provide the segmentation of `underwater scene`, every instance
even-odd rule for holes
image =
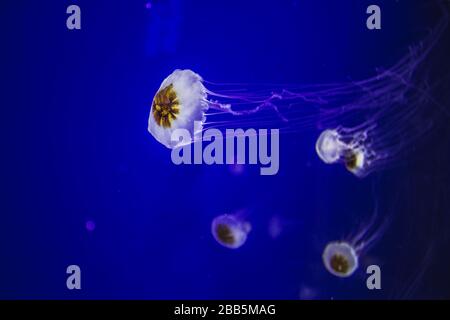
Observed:
[[[0,4],[1,56],[2,158],[0,217],[0,299],[128,299],[151,300],[178,299],[369,300],[450,299],[450,2],[443,0],[276,0],[116,0],[4,1]]]

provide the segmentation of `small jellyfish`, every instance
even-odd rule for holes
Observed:
[[[228,168],[231,173],[236,176],[242,175],[245,171],[245,165],[237,163],[237,160],[236,163],[235,163],[228,165]]]
[[[242,246],[246,242],[247,236],[251,229],[251,225],[245,221],[237,215],[231,215],[225,214],[217,217],[212,221],[211,231],[216,241],[223,246],[232,249],[236,249]]]
[[[326,247],[324,251],[322,256],[323,262],[327,270],[334,275],[340,277],[348,277],[352,275],[358,267],[358,257],[354,248],[349,243],[343,242],[330,242]]]
[[[271,218],[268,225],[268,233],[271,238],[274,239],[279,238],[282,233],[285,226],[285,224],[281,217],[277,215]]]
[[[299,295],[299,299],[302,300],[310,300],[317,299],[319,294],[318,288],[317,290],[316,288],[306,285],[302,285],[300,286]]]
[[[349,236],[342,240],[329,242],[323,251],[322,258],[326,270],[335,276],[344,278],[349,277],[358,269],[359,263],[359,257],[367,252],[382,236],[391,222],[392,217],[390,214],[381,218],[378,209],[378,204],[376,203],[373,213],[371,215],[370,220],[365,222],[357,229],[355,234]]]
[[[291,232],[298,229],[302,223],[300,220],[296,219],[287,218],[280,214],[275,214],[269,219],[267,229],[268,235],[274,240],[280,237],[287,232]]]
[[[351,148],[345,152],[344,159],[345,166],[347,170],[351,172],[355,175],[359,177],[363,177],[368,174],[367,169],[368,164],[370,163],[366,156],[367,152],[364,148],[360,147],[361,148]]]
[[[372,150],[370,148],[370,143],[367,138],[367,134],[363,132],[350,133],[341,128],[335,129],[325,129],[319,136],[316,143],[316,152],[320,159],[327,164],[342,163],[344,164],[348,171],[359,177],[363,177],[370,173],[374,168],[373,162],[380,159],[383,155],[382,153],[377,154]]]
[[[347,148],[346,144],[341,141],[339,134],[336,130],[328,129],[321,133],[316,143],[316,151],[318,155],[325,163],[329,164],[337,162],[342,156],[344,150],[348,149]]]

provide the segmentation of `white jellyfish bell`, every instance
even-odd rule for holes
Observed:
[[[368,140],[368,136],[366,131],[360,132],[348,132],[343,128],[341,128],[324,130],[317,139],[315,148],[317,154],[322,161],[327,164],[343,163],[348,170],[356,176],[362,178],[369,174],[373,168],[372,167],[373,162],[379,160],[383,156],[381,153],[377,154],[372,150],[370,142]]]
[[[384,234],[391,222],[392,217],[389,213],[387,217],[379,215],[378,205],[376,203],[374,211],[371,216],[370,220],[364,223],[358,228],[355,231],[354,235],[349,235],[342,240],[329,242],[324,249],[322,256],[323,263],[327,271],[335,276],[343,278],[351,277],[359,267],[359,257],[366,254],[379,240]]]
[[[236,249],[242,246],[247,240],[247,236],[251,229],[250,223],[242,219],[239,214],[235,215],[231,214],[225,214],[217,217],[212,221],[211,230],[213,236],[218,243],[225,247],[232,249]]]
[[[334,163],[338,161],[341,157],[341,155],[346,148],[347,150],[346,144],[340,140],[340,135],[336,130],[328,129],[321,133],[316,143],[316,151],[321,160],[328,164]]]
[[[202,82],[201,76],[190,70],[174,70],[162,83],[153,100],[148,121],[148,130],[154,137],[158,141],[169,148],[174,148],[195,141],[201,135],[202,129],[202,125],[205,121],[205,113],[209,106],[207,99],[207,91]],[[172,133],[176,130],[181,128],[188,130],[193,140],[180,142],[171,140]]]
[[[248,96],[244,94],[237,93],[233,95],[227,94],[216,93],[207,89],[203,84],[204,80],[200,75],[188,69],[183,70],[177,69],[164,80],[155,95],[153,99],[148,121],[148,131],[152,134],[155,139],[168,148],[172,149],[193,143],[197,141],[201,141],[208,110],[214,110],[216,115],[223,114],[227,114],[233,116],[242,116],[251,115],[267,108],[276,108],[268,102],[261,102],[261,97]],[[188,140],[185,136],[180,140],[172,140],[172,134],[178,129],[188,130],[190,137]],[[232,109],[232,104],[242,104],[244,100],[250,109],[236,110]],[[208,98],[211,97],[219,97],[225,100],[231,100],[234,103],[223,103]],[[268,100],[273,99],[270,96]],[[232,121],[228,124],[232,125]]]
[[[324,251],[322,256],[323,262],[327,270],[332,274],[338,277],[348,277],[352,275],[358,267],[358,256],[353,246],[346,242],[330,242],[326,247]]]

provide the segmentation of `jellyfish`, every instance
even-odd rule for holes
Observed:
[[[148,130],[155,138],[158,141],[170,149],[181,145],[179,141],[172,141],[171,137],[173,132],[177,129],[182,128],[188,130],[194,140],[182,142],[186,143],[192,142],[197,139],[202,130],[202,124],[205,120],[205,112],[208,108],[207,95],[206,90],[199,75],[190,70],[175,70],[172,74],[167,77],[162,83],[153,100],[150,114],[148,122]],[[194,126],[197,122],[198,127]]]
[[[212,221],[211,231],[216,241],[224,247],[232,249],[236,249],[242,246],[246,242],[248,234],[251,230],[251,226],[249,222],[243,220],[239,214],[234,215],[232,214],[225,214],[217,217]]]
[[[322,256],[323,262],[327,270],[332,274],[338,277],[348,277],[352,275],[358,267],[358,256],[353,246],[346,242],[331,242],[326,246]]]
[[[344,164],[348,171],[359,177],[363,177],[370,173],[374,169],[373,162],[381,155],[375,153],[365,144],[366,140],[366,134],[359,132],[355,134],[346,134],[342,128],[337,129],[328,129],[323,131],[319,136],[316,143],[316,150],[317,154],[322,161],[327,164],[340,163]]]
[[[271,216],[268,222],[267,228],[267,232],[270,237],[275,240],[282,236],[284,233],[293,232],[293,230],[297,230],[302,224],[301,220],[297,219],[289,218],[279,214],[274,214],[276,215]]]
[[[85,227],[87,231],[92,232],[95,230],[96,226],[95,222],[92,220],[87,220],[85,224]]]
[[[378,201],[375,200],[375,205],[368,221],[362,223],[355,233],[341,239],[329,242],[326,246],[322,254],[322,258],[325,269],[333,275],[338,277],[345,278],[352,276],[358,268],[360,264],[359,262],[360,256],[366,254],[381,238],[391,223],[393,215],[389,210],[385,215],[380,215],[380,211],[378,205]],[[375,186],[374,188],[372,192],[375,192]]]
[[[300,300],[310,300],[317,299],[319,295],[319,291],[318,289],[308,285],[307,285],[304,284],[300,286],[299,295],[300,296],[298,296]]]
[[[304,85],[258,84],[239,83],[233,84],[207,81],[192,70],[176,70],[165,79],[153,98],[148,123],[148,130],[157,141],[169,148],[175,148],[204,139],[203,132],[212,128],[220,130],[235,128],[278,127],[281,133],[298,133],[305,130],[316,130],[321,131],[316,143],[317,154],[326,164],[341,163],[357,177],[363,177],[394,164],[405,157],[434,128],[436,120],[441,117],[450,117],[450,112],[432,95],[433,81],[428,75],[434,61],[429,57],[447,27],[448,15],[446,10],[444,15],[437,25],[421,43],[411,46],[405,55],[389,68],[377,68],[374,76],[360,80],[348,80],[336,83]],[[178,129],[186,129],[192,138],[172,141],[172,133]]]

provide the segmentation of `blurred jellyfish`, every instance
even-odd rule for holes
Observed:
[[[95,230],[96,226],[95,222],[92,220],[88,220],[87,222],[86,220],[85,226],[86,230],[90,232],[93,232]]]
[[[391,222],[392,216],[389,214],[381,216],[378,209],[378,203],[376,202],[374,211],[373,212],[368,223],[365,223],[358,229],[354,235],[351,235],[342,240],[329,242],[323,251],[322,258],[326,270],[335,276],[344,278],[349,277],[359,268],[359,257],[367,252],[382,236]]]
[[[316,142],[316,152],[321,160],[328,164],[339,163],[343,163],[348,170],[358,177],[363,177],[370,173],[374,169],[373,162],[381,155],[377,155],[370,150],[365,143],[367,138],[364,133],[350,134],[346,134],[342,128],[336,129],[328,129],[322,132]]]
[[[284,233],[288,231],[297,230],[298,230],[298,228],[301,223],[302,222],[296,219],[289,219],[282,216],[283,215],[276,214],[271,217],[268,222],[267,231],[269,236],[274,240],[280,237]]]
[[[318,294],[318,290],[312,287],[305,285],[301,285],[300,288],[299,295],[299,299],[302,300],[308,300],[317,299],[319,292]]]
[[[279,216],[273,216],[270,220],[268,226],[268,233],[271,238],[274,239],[278,238],[282,233],[284,228],[284,224],[282,220]]]
[[[328,271],[334,275],[340,277],[348,277],[352,275],[358,267],[358,257],[355,250],[349,243],[343,242],[330,242],[326,247],[323,253],[322,258],[325,266]]]
[[[246,242],[247,236],[251,229],[251,224],[243,220],[239,215],[231,215],[225,214],[217,217],[212,221],[211,231],[216,241],[223,246],[232,249],[236,249],[242,246]]]
[[[324,130],[317,141],[316,148],[319,157],[326,163],[343,163],[349,171],[359,177],[363,177],[375,170],[381,169],[401,158],[415,147],[416,143],[432,129],[437,114],[431,114],[430,110],[448,115],[448,111],[433,98],[431,91],[433,79],[429,79],[430,62],[434,59],[427,59],[447,26],[448,15],[446,10],[443,18],[425,40],[418,45],[410,47],[408,53],[389,69],[379,68],[374,76],[364,80],[306,86],[290,85],[221,84],[205,81],[196,73],[190,70],[176,70],[163,81],[153,100],[148,123],[148,130],[159,142],[169,148],[180,147],[180,141],[171,141],[171,133],[178,128],[187,129],[191,135],[191,140],[182,140],[184,144],[202,140],[202,131],[213,127],[220,130],[236,128],[275,127],[286,133],[297,133],[305,129]]]
[[[228,165],[229,171],[234,175],[238,176],[243,174],[245,170],[245,165],[237,163],[233,163],[233,164]]]

